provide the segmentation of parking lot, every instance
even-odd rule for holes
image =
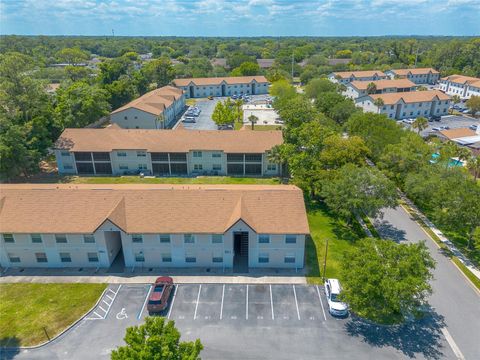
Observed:
[[[442,335],[438,319],[434,316],[417,323],[395,328],[386,328],[368,324],[353,317],[335,318],[328,314],[323,286],[314,285],[244,284],[181,284],[176,286],[170,297],[170,306],[160,315],[175,321],[183,340],[201,339],[204,349],[201,355],[204,359],[288,359],[296,358],[307,359],[332,358],[345,359],[360,358],[393,359],[412,358],[455,358]],[[122,345],[126,327],[141,324],[147,314],[146,305],[152,286],[148,284],[110,285],[97,305],[85,318],[64,334],[49,344],[38,349],[18,351],[14,354],[4,352],[0,359],[109,359],[111,350]]]
[[[204,99],[198,99],[195,104],[201,111],[200,115],[196,119],[196,123],[183,123],[184,129],[201,130],[216,130],[217,126],[212,119],[211,116],[214,110],[215,106],[218,101],[225,101],[228,97],[216,97],[212,100]],[[266,95],[250,95],[251,102],[257,101],[265,99],[269,95],[265,94]]]
[[[438,128],[443,126],[447,126],[451,129],[458,128],[467,128],[472,125],[480,125],[480,120],[465,116],[455,115],[449,115],[447,116],[442,116],[440,121],[433,121],[428,123],[428,127],[420,133],[423,137],[436,133],[432,128]],[[402,124],[410,129],[411,125]],[[415,129],[412,130],[416,131]]]

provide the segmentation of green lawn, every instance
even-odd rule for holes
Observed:
[[[311,235],[306,242],[307,282],[313,284],[317,284],[321,283],[321,275],[323,268],[326,241],[329,240],[327,259],[327,264],[326,273],[327,277],[340,278],[340,269],[342,261],[343,253],[354,246],[356,240],[364,236],[357,223],[353,228],[348,226],[341,220],[330,214],[324,205],[316,205],[308,210],[308,218]]]
[[[105,288],[106,284],[0,284],[0,346],[14,347],[19,346],[29,346],[41,343],[48,340],[45,331],[51,339],[87,312],[96,302]]]
[[[234,177],[212,176],[201,176],[192,178],[188,177],[179,177],[143,178],[136,176],[106,177],[81,177],[75,176],[70,178],[65,182],[88,184],[170,184],[240,184],[273,185],[280,184],[280,180],[277,178],[252,178]]]

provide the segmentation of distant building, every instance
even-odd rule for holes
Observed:
[[[227,64],[227,59],[225,58],[212,58],[210,62],[212,66],[217,66],[225,68],[229,68],[229,66]]]
[[[414,91],[416,87],[414,83],[409,80],[405,79],[399,79],[397,80],[387,80],[365,81],[353,81],[347,84],[347,90],[342,94],[352,99],[356,99],[369,94],[367,92],[369,84],[374,84],[376,90],[373,94],[378,94],[396,92],[403,92]]]
[[[274,66],[275,59],[257,59],[257,62],[260,68],[263,69],[269,69]]]
[[[233,131],[211,130],[155,130],[121,129],[114,127],[99,129],[65,129],[55,144],[55,152],[59,174],[119,175],[144,173],[159,176],[229,175],[240,176],[277,176],[281,174],[281,165],[269,161],[268,152],[275,146],[283,143],[282,131]]]
[[[47,93],[52,94],[56,93],[56,92],[60,86],[60,84],[58,83],[49,83],[51,84],[47,84],[46,89]]]
[[[468,99],[472,96],[480,96],[480,78],[478,78],[460,75],[451,75],[446,77],[445,77],[440,80],[440,90],[451,96],[458,95],[462,99]]]
[[[412,69],[399,69],[389,70],[385,73],[392,79],[407,79],[417,84],[435,84],[438,82],[440,74],[438,71],[432,68],[416,68]]]
[[[185,97],[182,90],[172,86],[167,86],[151,91],[123,106],[113,111],[110,116],[110,121],[124,129],[161,129],[168,128],[174,125],[175,120],[178,114],[181,113],[185,106]]]
[[[330,66],[335,66],[340,64],[345,65],[349,64],[350,63],[352,59],[347,59],[329,58],[331,59],[327,59],[329,67]]]
[[[155,185],[133,184],[112,185],[28,184],[2,185],[2,211],[0,215],[0,264],[3,268],[16,267],[61,268],[72,267],[109,268],[115,259],[130,270],[134,267],[195,267],[235,269],[236,265],[247,268],[304,268],[305,235],[310,234],[302,191],[293,185]]]
[[[348,72],[335,72],[331,73],[328,77],[329,80],[335,83],[339,83],[345,85],[353,81],[373,81],[380,80],[389,78],[381,71],[350,71]]]
[[[198,98],[212,96],[229,96],[234,95],[249,94],[253,95],[258,94],[268,94],[269,82],[264,76],[243,76],[241,77],[224,77],[202,78],[195,78],[177,79],[173,80],[172,84],[180,89],[184,90],[186,98]]]
[[[385,114],[388,118],[399,120],[407,118],[415,118],[420,116],[427,117],[446,115],[451,102],[450,97],[442,92],[437,90],[429,91],[416,91],[410,92],[390,93],[367,95],[356,99],[355,104],[363,108],[364,111]],[[381,99],[382,105],[375,105],[376,101]]]

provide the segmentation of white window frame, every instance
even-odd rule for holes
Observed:
[[[224,242],[224,238],[223,234],[211,234],[211,243],[214,244],[223,244]],[[220,239],[220,241],[217,240]]]
[[[268,234],[258,234],[258,237],[257,242],[260,244],[270,244],[270,235]],[[264,240],[266,237],[267,241]]]
[[[132,234],[131,237],[132,243],[143,243],[143,234]]]
[[[98,252],[87,252],[87,259],[89,263],[98,263],[99,261],[99,259]],[[90,256],[93,254],[95,255],[95,258]],[[94,260],[95,259],[97,260]]]
[[[2,233],[2,237],[4,241],[4,243],[15,243],[15,239],[13,234],[7,233],[3,234]],[[8,237],[8,241],[7,239]]]
[[[196,238],[194,234],[184,234],[183,236],[184,240],[184,244],[195,244],[196,242]],[[187,241],[187,238],[193,240],[191,241]]]
[[[95,244],[96,242],[95,236],[92,234],[93,235],[88,234],[84,234],[83,237],[83,242],[86,244]],[[87,241],[87,238],[91,238],[94,240],[92,241]]]
[[[290,234],[286,234],[288,235],[285,235],[285,244],[296,244],[297,242],[297,235]],[[293,243],[290,239],[289,241],[289,238],[293,238],[294,239]]]
[[[31,242],[34,243],[43,243],[43,239],[41,234],[30,234]],[[34,237],[35,239],[39,239],[39,241],[35,240],[34,241]]]
[[[68,243],[68,239],[66,234],[55,234],[55,242],[58,244],[64,244]],[[63,237],[66,240],[64,241],[63,242]],[[58,240],[61,239],[61,241]]]

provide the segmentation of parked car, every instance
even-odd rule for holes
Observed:
[[[341,293],[341,285],[338,279],[327,279],[325,282],[325,291],[327,299],[328,307],[330,314],[334,316],[348,316],[348,308],[347,304],[339,300],[339,296]]]
[[[147,310],[150,314],[154,313],[158,313],[164,310],[168,307],[168,303],[172,289],[174,287],[172,278],[167,276],[157,278],[154,284],[148,300],[147,306]]]
[[[231,95],[231,99],[235,100],[239,97],[235,94],[233,95]]]
[[[440,131],[443,129],[439,127],[434,127],[433,126],[432,131]]]
[[[466,110],[462,110],[461,113],[466,114],[470,113],[470,110],[468,109],[464,109]]]
[[[194,117],[190,116],[186,116],[183,120],[184,123],[196,123],[196,121]]]
[[[213,96],[208,96],[207,99],[209,100],[213,100],[214,99]]]
[[[473,124],[469,126],[469,129],[473,130],[477,130],[478,126],[478,125]]]
[[[441,121],[441,116],[435,115],[431,117],[433,120],[439,122],[437,121]]]

